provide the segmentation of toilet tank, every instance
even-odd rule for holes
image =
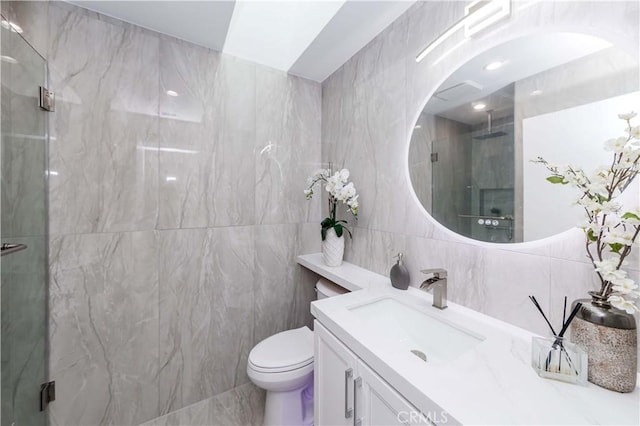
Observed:
[[[349,292],[350,291],[330,281],[323,278],[320,278],[316,284],[316,288],[317,298],[319,300],[329,297],[335,296]]]

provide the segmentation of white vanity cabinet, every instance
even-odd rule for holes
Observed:
[[[314,425],[327,425],[338,426],[354,424],[354,389],[357,370],[358,358],[345,346],[317,321],[314,321]]]
[[[420,415],[419,411],[362,361],[349,349],[317,321],[315,321],[314,328],[315,351],[314,356],[314,373],[315,425],[321,426],[358,425],[407,425],[414,424],[431,425],[436,424]]]

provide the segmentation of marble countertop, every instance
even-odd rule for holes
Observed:
[[[492,425],[497,424],[547,424],[552,425],[605,424],[640,424],[640,389],[626,395],[609,391],[592,384],[581,386],[540,378],[531,367],[531,338],[535,334],[456,304],[449,302],[449,308],[441,311],[431,306],[431,295],[412,287],[405,291],[393,289],[388,278],[345,262],[340,267],[326,267],[320,253],[298,256],[299,264],[352,291],[344,295],[313,302],[310,313],[423,413],[437,414],[444,409],[455,423]],[[425,363],[411,353],[397,350],[388,337],[375,331],[349,309],[381,298],[392,298],[426,314],[484,337],[482,342],[453,360],[433,364]]]

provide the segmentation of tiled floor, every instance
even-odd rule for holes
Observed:
[[[248,383],[216,396],[173,412],[145,423],[141,426],[232,426],[257,426],[262,425],[264,410],[265,392],[251,383]]]

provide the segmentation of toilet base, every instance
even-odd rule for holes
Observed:
[[[267,391],[265,404],[264,423],[265,426],[282,426],[286,425],[297,426],[309,426],[313,425],[313,414],[314,410],[313,403],[313,375],[306,385],[298,389],[285,392]]]

